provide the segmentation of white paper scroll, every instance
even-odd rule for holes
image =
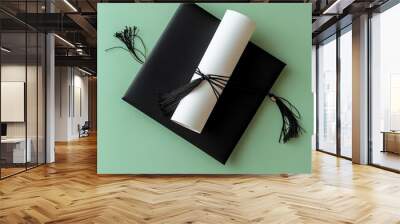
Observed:
[[[209,74],[230,76],[239,60],[251,36],[255,29],[255,22],[246,16],[235,11],[227,10],[216,31],[198,67],[204,74]],[[200,85],[180,101],[171,119],[173,121],[195,132],[200,133],[207,121],[217,101],[217,99],[209,83],[203,81]],[[199,75],[194,74],[192,80],[199,78]]]

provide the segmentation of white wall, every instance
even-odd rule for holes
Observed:
[[[88,120],[88,78],[81,72],[75,68],[69,67],[56,67],[55,96],[55,141],[67,141],[79,138],[78,128],[78,124],[81,125]]]
[[[26,70],[27,69],[28,70],[28,74],[31,74],[32,66],[25,67],[25,64],[7,64],[1,66],[1,81],[18,81],[25,82]],[[8,123],[7,124],[7,137],[25,137],[25,122],[10,122]],[[1,108],[3,110],[7,108]]]
[[[36,121],[37,117],[36,113],[32,113],[32,111],[36,111],[36,76],[36,66],[29,66],[25,67],[25,64],[21,65],[22,64],[6,64],[1,66],[1,81],[6,82],[10,81],[25,82],[26,74],[28,79],[28,83],[30,87],[35,86],[35,88],[27,88],[27,106],[31,108],[27,108],[28,123],[28,138],[30,133],[34,133],[29,128],[32,127],[32,130],[35,130],[35,136],[36,134]],[[7,122],[7,135],[10,137],[25,137],[25,122]],[[7,108],[2,108],[3,111]]]
[[[72,98],[74,99],[73,105],[74,105],[72,109],[71,125],[72,129],[71,130],[71,134],[72,138],[79,138],[78,125],[83,125],[85,121],[88,121],[88,77],[86,76],[82,76],[82,73],[79,73],[77,76],[75,72],[74,78],[73,88],[74,90]],[[77,70],[74,71],[76,72]]]
[[[55,141],[68,141],[69,124],[68,126],[69,107],[68,102],[69,98],[68,94],[69,90],[68,90],[70,82],[69,68],[65,67],[56,67],[55,70],[55,114],[54,112],[55,118]]]
[[[1,65],[1,82],[24,82],[26,85],[26,105],[22,109],[24,114],[26,111],[27,120],[22,122],[7,122],[7,137],[12,138],[24,138],[26,134],[28,139],[30,139],[32,155],[33,161],[36,162],[36,158],[39,158],[39,163],[44,163],[45,137],[44,139],[45,132],[44,127],[45,123],[44,112],[44,91],[44,76],[41,66],[31,65],[25,66],[25,64],[15,63],[10,63]],[[0,108],[4,111],[10,108]],[[36,153],[40,153],[38,157]],[[2,96],[3,98],[8,96]]]
[[[1,122],[24,122],[25,120],[24,116],[25,108],[25,82],[7,82],[1,81],[1,109],[2,107],[1,114]]]

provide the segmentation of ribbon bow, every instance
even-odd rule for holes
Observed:
[[[208,82],[213,91],[213,92],[217,99],[219,98],[222,91],[225,87],[229,79],[229,76],[219,75],[209,74],[205,74],[198,68],[196,68],[195,73],[196,74],[200,76],[200,79]],[[195,81],[197,80],[192,80]]]
[[[194,73],[201,77],[195,79],[188,83],[160,96],[159,102],[160,108],[165,115],[171,115],[180,101],[198,86],[204,81],[208,82],[213,92],[217,99],[219,98],[221,94],[229,79],[229,76],[209,74],[205,74],[197,67]]]

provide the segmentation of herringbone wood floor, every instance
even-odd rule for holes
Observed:
[[[96,145],[95,138],[91,137],[79,141],[61,144],[57,144],[57,163],[40,167],[7,179],[0,181],[0,223],[152,223],[322,223],[400,223],[400,175],[371,167],[354,165],[348,161],[317,152],[313,155],[313,171],[312,175],[266,176],[104,176],[96,176]]]

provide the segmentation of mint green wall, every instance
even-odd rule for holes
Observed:
[[[117,31],[121,31],[125,25],[138,26],[147,46],[151,50],[178,6],[178,4],[135,3],[137,4],[98,4],[98,149],[98,173],[105,174],[185,174],[189,173],[214,174],[232,174],[247,173],[251,174],[296,173],[311,172],[311,138],[313,125],[313,100],[311,90],[311,4],[292,4],[236,3],[198,4],[221,19],[226,9],[232,9],[242,12],[256,21],[257,25],[252,41],[286,63],[287,65],[273,89],[274,93],[286,97],[296,105],[303,115],[302,123],[307,132],[301,137],[286,144],[278,143],[282,119],[277,106],[266,98],[225,166],[221,164],[197,148],[120,99],[141,67],[126,52],[118,50],[105,52],[105,49],[122,44],[112,36]]]

